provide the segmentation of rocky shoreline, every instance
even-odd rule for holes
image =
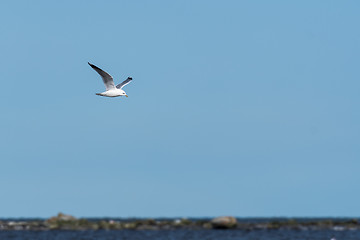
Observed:
[[[70,215],[60,213],[56,216],[45,220],[41,219],[33,220],[0,220],[0,231],[23,230],[37,231],[58,230],[147,230],[164,230],[187,229],[191,230],[210,229],[235,229],[251,231],[256,230],[270,230],[285,229],[306,230],[329,229],[341,231],[342,230],[360,230],[360,223],[359,219],[335,219],[331,218],[327,219],[285,219],[287,218],[271,219],[262,218],[254,219],[249,219],[242,221],[233,217],[220,217],[212,219],[125,219],[86,219],[82,218],[78,219]]]

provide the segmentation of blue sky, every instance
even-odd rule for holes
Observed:
[[[60,211],[80,217],[193,217],[231,215],[242,217],[273,216],[359,216],[360,150],[359,71],[360,41],[358,1],[248,1],[44,1],[17,1],[0,3],[1,39],[0,150],[0,217],[49,217]],[[104,90],[100,77],[87,65],[88,61],[109,72],[118,84],[130,75],[135,80],[124,88],[130,98],[103,98],[94,94]]]

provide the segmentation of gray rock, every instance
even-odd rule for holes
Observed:
[[[215,229],[226,229],[235,228],[237,226],[237,222],[236,218],[229,216],[223,216],[221,217],[217,217],[211,220],[212,227]]]

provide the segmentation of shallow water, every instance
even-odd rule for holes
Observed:
[[[0,231],[0,240],[74,240],[142,240],[146,239],[167,240],[308,240],[329,240],[332,238],[336,238],[336,240],[340,240],[344,239],[349,240],[360,240],[360,230],[346,230],[342,231],[326,230],[256,230],[252,231],[238,230],[152,230],[109,230],[87,231],[52,231]]]

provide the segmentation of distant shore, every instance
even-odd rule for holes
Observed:
[[[235,229],[252,231],[257,230],[295,229],[302,230],[331,229],[334,230],[360,230],[360,220],[357,218],[279,218],[247,218],[221,217],[210,219],[188,219],[184,218],[172,219],[113,219],[105,218],[101,219],[87,218],[76,218],[70,215],[60,213],[56,216],[48,219],[0,219],[0,231],[15,230],[34,230],[38,231],[55,230],[142,230],[164,230],[187,229],[191,230],[204,229]]]

